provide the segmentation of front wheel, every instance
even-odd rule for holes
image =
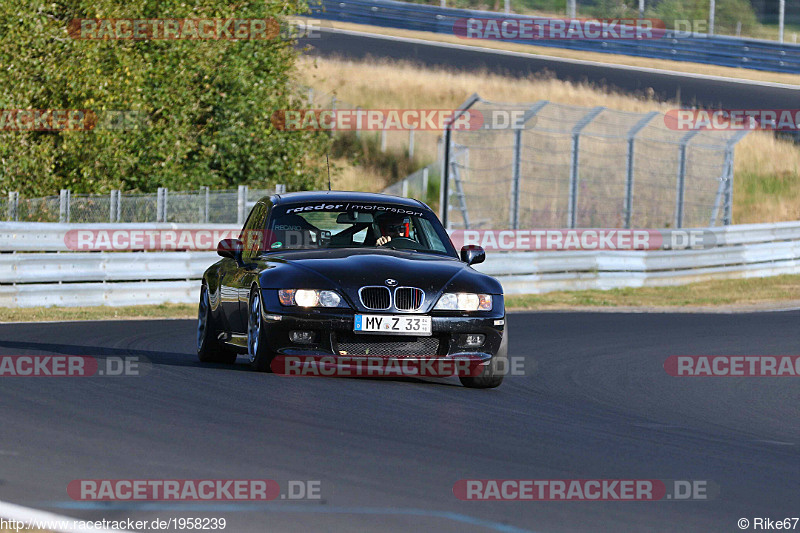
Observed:
[[[508,368],[508,333],[507,326],[503,333],[503,339],[497,353],[491,359],[488,364],[482,367],[481,375],[475,376],[460,376],[459,378],[463,386],[470,388],[497,388],[502,382],[505,374]]]
[[[198,311],[197,340],[197,350],[198,358],[201,362],[208,363],[220,363],[231,364],[236,361],[236,353],[226,349],[215,336],[216,332],[216,327],[210,307],[208,289],[204,282],[201,289]]]
[[[252,368],[257,371],[262,372],[271,372],[270,364],[274,356],[268,349],[269,345],[266,339],[266,328],[264,328],[261,308],[262,308],[260,291],[255,287],[251,293],[248,309],[248,320],[247,341],[248,357]]]

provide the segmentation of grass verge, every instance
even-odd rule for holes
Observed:
[[[800,275],[783,275],[773,277],[730,280],[717,280],[673,287],[655,287],[603,290],[563,291],[532,295],[508,295],[505,300],[508,310],[566,310],[627,308],[644,311],[667,308],[678,312],[682,307],[700,311],[727,308],[785,307],[794,302],[800,307]],[[0,308],[0,322],[143,319],[165,319],[169,318],[196,319],[197,308],[196,304],[160,304],[162,305],[120,307],[28,308],[16,309]]]
[[[115,307],[106,306],[90,307],[43,307],[21,308],[0,308],[0,322],[59,321],[88,320],[154,319],[159,318],[197,318],[197,304],[161,304],[159,305],[150,305]]]
[[[722,307],[749,308],[768,307],[781,307],[780,303],[786,304],[797,301],[800,307],[800,275],[783,275],[774,277],[708,281],[680,286],[666,287],[629,288],[606,290],[560,291],[534,295],[510,295],[505,298],[507,308],[532,310],[590,308],[610,308],[621,307],[645,310],[656,308],[705,308],[711,310]]]

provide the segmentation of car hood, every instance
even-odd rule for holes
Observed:
[[[443,291],[501,294],[503,289],[494,278],[480,273],[454,257],[388,249],[330,249],[323,252],[316,250],[266,254],[262,259],[263,267],[260,275],[262,288],[308,288],[331,289],[342,292],[357,308],[361,308],[358,298],[358,289],[368,285],[387,286],[386,279],[394,279],[398,286],[417,287],[425,291],[426,296],[423,311],[429,311]]]

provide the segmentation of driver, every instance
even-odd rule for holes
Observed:
[[[383,246],[392,240],[392,238],[402,237],[409,238],[410,234],[410,218],[405,216],[387,213],[382,215],[378,220],[378,224],[381,234],[376,243],[377,246]]]

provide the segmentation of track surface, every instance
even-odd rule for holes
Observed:
[[[355,32],[333,31],[323,28],[318,38],[301,41],[302,46],[310,46],[309,53],[321,56],[337,56],[354,59],[381,58],[413,61],[431,67],[444,67],[460,70],[485,71],[522,77],[547,71],[562,80],[584,82],[606,86],[627,92],[643,92],[650,88],[654,89],[656,98],[663,100],[679,99],[683,105],[696,105],[713,108],[740,109],[793,109],[800,100],[800,87],[787,87],[730,80],[644,70],[633,67],[618,67],[608,64],[583,64],[565,60],[467,47],[454,47],[432,42],[412,42]]]
[[[797,354],[799,312],[732,315],[525,313],[509,315],[510,356],[524,356],[528,376],[510,378],[497,390],[467,390],[449,380],[409,381],[282,377],[250,372],[241,360],[236,366],[202,366],[194,360],[194,321],[147,321],[0,325],[0,354],[139,355],[154,363],[146,376],[123,378],[0,378],[0,499],[78,517],[116,519],[179,516],[225,516],[229,531],[527,531],[546,532],[737,531],[738,518],[800,516],[800,378],[678,378],[667,376],[661,365],[672,354]],[[202,503],[186,509],[167,504],[91,508],[68,499],[65,488],[72,479],[276,479],[283,487],[287,480],[321,480],[322,502],[291,503],[279,500],[265,506]],[[706,502],[461,502],[452,495],[453,482],[464,478],[569,479],[603,478],[708,480],[719,486],[720,495]]]

